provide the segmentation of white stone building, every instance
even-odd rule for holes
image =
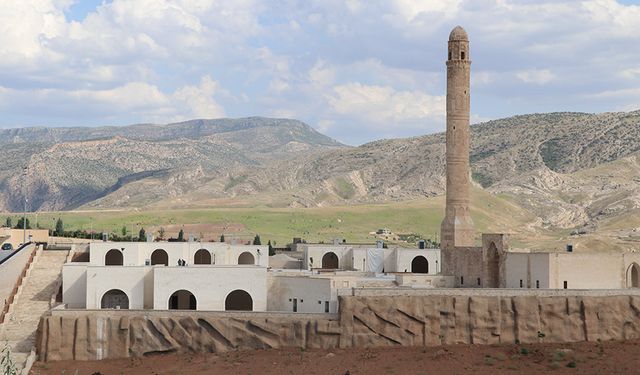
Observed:
[[[84,308],[89,309],[112,308],[147,309],[242,310],[265,311],[267,304],[266,298],[268,251],[267,246],[230,245],[223,243],[178,242],[100,242],[90,244],[90,261],[85,263],[68,263],[63,266],[63,301],[67,308]],[[184,259],[186,266],[178,265]]]

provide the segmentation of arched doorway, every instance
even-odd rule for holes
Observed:
[[[428,274],[429,272],[429,264],[427,259],[423,256],[417,256],[412,260],[411,267],[411,272],[414,273],[421,273]]]
[[[155,249],[151,255],[151,265],[161,265],[168,266],[168,255],[166,251],[162,249]]]
[[[335,253],[331,252],[327,252],[322,258],[322,269],[338,269],[339,267],[339,262],[338,257]]]
[[[105,258],[105,265],[108,266],[122,266],[123,264],[123,255],[121,251],[117,249],[111,249],[106,253]]]
[[[203,264],[210,265],[211,263],[211,254],[208,250],[204,249],[199,249],[194,255],[194,264]]]
[[[129,309],[129,300],[127,295],[121,290],[113,289],[106,292],[103,296],[101,300],[101,309]]]
[[[627,274],[627,287],[632,288],[636,288],[640,287],[640,266],[636,263],[632,263],[628,269]]]
[[[197,302],[195,296],[190,292],[186,290],[178,290],[172,294],[169,300],[168,306],[170,310],[197,310]]]
[[[247,292],[243,290],[234,290],[226,296],[225,305],[225,310],[240,311],[253,311],[253,303],[251,295]]]
[[[497,249],[495,243],[492,242],[489,247],[487,251],[487,283],[486,287],[491,288],[498,288],[500,287],[499,283],[500,271],[499,261],[500,262],[498,250]]]
[[[255,259],[253,255],[249,252],[245,252],[241,253],[238,259],[238,263],[239,265],[246,264],[255,264]]]

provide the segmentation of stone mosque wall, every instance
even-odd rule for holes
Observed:
[[[452,290],[433,292],[412,290],[410,295],[390,296],[386,295],[340,296],[340,314],[242,313],[187,311],[182,312],[115,310],[53,310],[51,316],[42,318],[38,332],[38,353],[41,360],[94,360],[112,358],[138,357],[150,354],[167,352],[188,353],[293,347],[322,349],[397,346],[434,346],[454,344],[483,344],[596,341],[640,338],[640,292],[625,290],[623,294],[617,291],[551,292],[513,291],[510,296],[508,290],[493,291],[471,290],[456,292]]]

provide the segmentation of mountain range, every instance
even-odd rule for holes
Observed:
[[[401,139],[381,140],[355,147],[348,146],[319,133],[309,126],[297,120],[252,117],[240,119],[196,120],[166,125],[141,124],[121,127],[29,128],[0,130],[0,146],[4,150],[0,171],[0,210],[21,212],[26,192],[29,211],[119,208],[163,208],[221,206],[309,207],[411,200],[443,194],[445,185],[444,133]],[[471,161],[473,181],[478,187],[534,213],[538,220],[530,225],[542,228],[559,228],[585,233],[608,225],[615,230],[632,230],[631,226],[640,210],[640,111],[595,114],[579,113],[554,113],[523,115],[481,123],[471,127]]]

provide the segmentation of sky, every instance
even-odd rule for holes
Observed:
[[[598,112],[639,110],[640,100],[640,0],[546,0],[114,0],[0,0],[0,127],[125,125],[136,123],[170,123],[189,119],[258,116],[295,118],[346,144],[357,145],[374,140],[427,134],[445,130],[445,66],[448,34],[455,25],[463,25],[470,37],[472,68],[472,123],[521,114],[560,111]]]

